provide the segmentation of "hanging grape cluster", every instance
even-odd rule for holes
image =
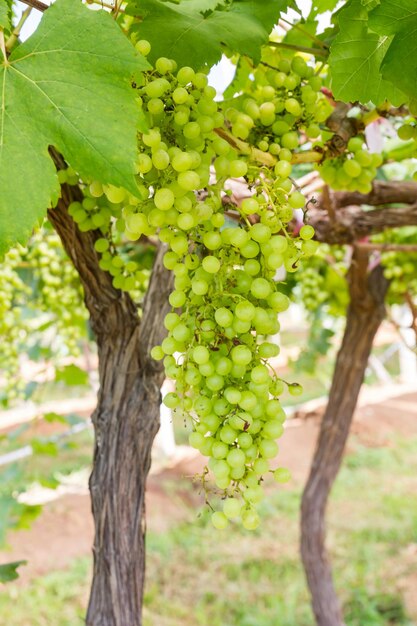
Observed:
[[[174,289],[169,298],[172,309],[164,321],[169,336],[151,351],[154,359],[163,359],[167,375],[176,382],[176,391],[167,395],[164,403],[193,423],[189,443],[210,458],[209,466],[224,499],[223,510],[213,513],[213,525],[224,528],[230,518],[240,519],[245,527],[252,530],[260,523],[256,508],[263,496],[262,481],[279,449],[275,440],[282,434],[285,415],[279,399],[285,388],[295,395],[302,391],[299,385],[282,382],[267,361],[280,351],[268,338],[279,331],[278,314],[288,309],[289,301],[275,279],[277,270],[295,272],[301,259],[315,254],[314,229],[306,223],[296,237],[291,228],[294,210],[305,208],[305,198],[291,180],[293,151],[298,147],[298,133],[301,127],[314,134],[315,113],[326,117],[318,105],[320,81],[300,56],[287,61],[271,50],[276,69],[260,67],[254,73],[252,89],[240,109],[220,106],[205,74],[188,67],[177,68],[175,61],[160,57],[152,70],[144,74],[142,83],[136,84],[138,105],[145,113],[149,129],[139,136],[136,168],[138,188],[136,197],[117,187],[84,180],[84,199],[69,206],[69,211],[81,230],[100,229],[103,235],[95,243],[101,267],[112,274],[114,287],[127,291],[138,301],[146,290],[149,274],[125,253],[129,246],[157,238],[168,246],[163,265],[174,273]],[[247,197],[231,207],[227,202],[229,179],[244,177],[249,190]],[[237,145],[248,137],[261,153],[272,156],[272,167],[265,166],[265,159]],[[277,481],[288,480],[288,472],[283,467],[273,472]],[[151,49],[145,40],[135,44],[143,55]]]

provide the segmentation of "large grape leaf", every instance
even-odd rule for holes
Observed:
[[[13,51],[8,62],[0,64],[0,255],[15,242],[24,242],[59,192],[55,168],[48,152],[48,146],[54,145],[82,176],[125,187],[134,193],[136,188],[134,173],[138,112],[131,80],[150,65],[139,55],[108,13],[101,11],[91,11],[78,0],[57,0],[45,13],[39,27],[29,39]]]
[[[382,36],[394,36],[382,63],[382,74],[385,79],[394,83],[412,99],[417,99],[417,0],[402,0],[400,4],[397,0],[381,0],[380,5],[369,14],[369,24],[372,29]]]
[[[212,65],[220,59],[225,45],[234,52],[248,55],[257,61],[260,57],[260,46],[266,42],[271,31],[278,20],[281,11],[285,11],[291,0],[237,0],[218,2],[213,10],[213,0],[182,0],[178,3],[161,0],[132,0],[128,3],[127,12],[142,19],[134,28],[140,38],[150,41],[152,48],[149,58],[153,61],[161,56],[175,59],[179,65],[187,65],[197,69],[205,64]]]
[[[340,31],[332,43],[329,63],[331,74],[331,84],[333,92],[336,98],[346,101],[358,101],[364,103],[371,101],[377,105],[386,99],[395,104],[401,104],[406,98],[393,84],[383,79],[380,70],[382,62],[391,42],[392,37],[380,36],[376,33],[370,32],[368,28],[368,12],[359,0],[350,0],[338,14],[338,23]]]

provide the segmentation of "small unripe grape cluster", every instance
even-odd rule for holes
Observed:
[[[88,314],[83,302],[83,293],[77,273],[72,264],[66,256],[59,238],[57,234],[49,228],[44,228],[33,235],[23,259],[30,265],[34,283],[32,307],[44,311],[54,323],[54,327],[61,343],[65,345],[68,353],[77,356],[80,352],[79,338],[87,334],[87,324]]]
[[[401,303],[404,301],[404,294],[408,293],[410,297],[417,296],[417,254],[411,255],[405,252],[387,251],[382,254],[382,263],[384,267],[384,274],[390,282],[389,289],[389,294],[394,301]],[[412,256],[416,257],[413,260]]]
[[[125,221],[122,217],[138,206],[140,200],[130,194],[126,190],[110,185],[103,185],[97,181],[84,184],[83,189],[84,198],[80,201],[72,202],[69,206],[68,210],[81,231],[95,230],[101,232],[102,236],[95,241],[95,249],[100,256],[99,267],[111,274],[113,287],[129,292],[135,301],[140,302],[148,286],[150,272],[146,262],[146,258],[132,250],[132,246],[126,243],[125,230]]]
[[[320,273],[319,268],[310,266],[310,264],[305,267],[303,265],[297,275],[297,290],[299,293],[300,298],[299,298],[306,310],[313,313],[316,312],[327,298],[324,276]]]
[[[0,305],[0,338],[2,345],[0,353],[0,377],[1,383],[0,402],[4,406],[15,399],[23,391],[24,383],[19,378],[19,347],[27,335],[28,330],[26,320],[23,314],[23,307],[31,291],[18,274],[19,267],[22,262],[21,251],[17,248],[11,248],[0,263],[0,290],[1,294]]]
[[[79,339],[87,333],[87,312],[83,302],[82,290],[74,268],[65,254],[58,236],[47,223],[33,234],[26,248],[17,247],[10,250],[0,264],[0,290],[2,294],[0,305],[0,338],[3,338],[3,345],[0,355],[0,367],[2,383],[1,403],[6,404],[23,395],[28,381],[22,377],[19,361],[19,354],[24,350],[25,352],[39,340],[37,333],[40,319],[42,328],[49,328],[48,339],[42,338],[42,347],[45,352],[50,341],[56,356],[79,355]]]
[[[372,189],[372,182],[376,176],[377,170],[382,164],[382,158],[380,154],[374,153],[370,153],[367,149],[362,137],[358,136],[351,138],[348,142],[346,152],[335,158],[326,159],[322,165],[318,166],[318,170],[324,182],[336,190],[358,191],[365,194],[369,193]]]
[[[313,258],[309,258],[301,262],[299,271],[294,274],[294,284],[293,291],[295,300],[301,303],[310,315],[310,319],[316,318],[319,310],[323,309],[332,316],[344,316],[348,302],[348,295],[347,284],[345,279],[350,262],[350,256],[346,254],[344,247],[331,246],[321,243]]]
[[[314,70],[301,56],[295,55],[291,58],[282,54],[276,48],[264,47],[262,59],[264,64],[258,65],[249,76],[244,91],[245,97],[238,100],[236,105],[226,110],[226,116],[231,125],[232,133],[239,138],[248,141],[262,151],[270,153],[285,163],[291,160],[292,152],[299,147],[300,138],[315,139],[321,134],[320,124],[326,120],[331,111],[331,107],[320,92],[322,84],[321,78],[314,74]],[[277,175],[287,179],[288,171],[276,171]]]
[[[401,228],[388,230],[383,233],[374,236],[373,241],[377,243],[385,243],[398,244],[400,250],[383,251],[381,254],[381,261],[384,268],[384,275],[390,281],[388,294],[389,302],[402,304],[404,301],[404,295],[407,294],[409,298],[417,298],[417,252],[401,251],[400,245],[413,245],[416,240],[416,229],[412,227],[403,227]]]

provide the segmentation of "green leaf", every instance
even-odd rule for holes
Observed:
[[[307,34],[316,36],[317,24],[314,13],[312,12],[307,19],[294,23],[294,27],[288,30],[283,40],[286,43],[303,46],[311,47],[315,45],[311,38]],[[300,28],[296,28],[298,24]]]
[[[329,64],[331,72],[331,87],[336,98],[345,101],[358,101],[364,103],[371,101],[376,105],[388,100],[395,104],[400,104],[405,101],[405,96],[388,81],[383,80],[380,71],[381,64],[390,45],[390,38],[368,31],[368,12],[362,5],[361,0],[350,0],[338,14],[339,33],[331,46],[331,52],[329,58]]]
[[[0,0],[0,28],[2,28],[8,30],[10,27],[10,8],[6,2],[6,0]]]
[[[361,0],[363,6],[369,11],[378,5],[379,5],[380,1],[381,0]]]
[[[0,255],[17,241],[22,243],[30,234],[33,227],[45,214],[53,199],[59,196],[59,187],[54,165],[48,153],[48,146],[53,145],[61,152],[72,167],[84,177],[125,187],[134,194],[136,187],[133,166],[136,154],[136,138],[138,111],[131,80],[149,66],[145,59],[139,55],[108,13],[101,11],[93,11],[83,6],[80,0],[57,0],[45,13],[37,30],[27,41],[15,49],[9,59],[9,64],[0,64],[0,86],[1,100],[0,125]]]
[[[315,13],[322,13],[330,10],[331,11],[335,8],[338,3],[339,0],[313,0],[312,9]]]
[[[56,423],[56,422],[60,423],[67,424],[67,421],[65,416],[57,414],[58,413],[52,412],[48,412],[43,415],[43,418],[46,422],[51,423]]]
[[[58,456],[59,449],[57,443],[50,441],[43,440],[38,438],[35,438],[30,441],[30,444],[35,454],[51,456],[55,457]]]
[[[153,61],[161,56],[175,59],[180,66],[188,65],[198,69],[206,64],[212,65],[220,59],[225,45],[232,51],[247,55],[257,61],[260,57],[260,47],[266,42],[273,27],[278,20],[280,12],[286,10],[290,0],[234,0],[223,6],[218,3],[213,11],[213,3],[200,0],[183,0],[178,4],[161,0],[133,0],[129,3],[127,11],[131,14],[141,17],[142,21],[134,27],[140,38],[150,41],[152,48],[149,58]]]
[[[39,517],[43,507],[40,505],[20,505],[20,514],[17,522],[14,526],[15,529],[20,530],[29,529],[36,518]]]
[[[56,370],[55,380],[58,382],[63,382],[67,385],[71,386],[88,385],[88,375],[86,371],[73,364],[72,364]]]
[[[417,5],[415,0],[404,0],[400,3],[396,0],[381,0],[380,5],[369,14],[369,27],[383,37],[394,36],[382,63],[382,76],[396,85],[406,94],[413,99],[417,98]]]
[[[10,582],[19,578],[19,573],[18,575],[17,570],[20,566],[28,564],[26,560],[20,560],[22,561],[11,562],[4,564],[0,564],[0,583],[5,583]]]

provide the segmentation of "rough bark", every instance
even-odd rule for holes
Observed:
[[[355,205],[366,205],[375,206],[395,203],[414,204],[417,199],[417,182],[409,181],[386,181],[374,180],[371,192],[365,194],[355,191],[346,191],[332,192],[332,198],[335,205],[338,208]]]
[[[343,342],[337,357],[328,403],[321,425],[319,437],[309,477],[303,494],[301,514],[301,554],[312,598],[313,609],[318,626],[344,626],[340,607],[333,583],[330,563],[325,548],[325,511],[330,490],[340,467],[343,454],[358,396],[363,380],[374,337],[385,315],[384,299],[387,287],[380,265],[368,274],[368,252],[356,249],[353,256],[350,272],[350,302]]]
[[[141,320],[135,305],[129,296],[113,287],[110,275],[99,268],[94,242],[100,234],[95,232],[81,233],[67,212],[70,201],[81,199],[78,187],[62,186],[63,195],[56,209],[49,211],[49,218],[58,233],[69,256],[77,270],[84,288],[85,298],[98,346],[100,386],[97,407],[92,417],[95,433],[94,463],[90,481],[90,489],[95,527],[93,580],[86,622],[88,626],[141,626],[142,620],[141,614],[145,566],[145,485],[151,462],[152,443],[159,427],[160,386],[163,380],[162,366],[150,358],[149,349],[164,337],[163,319],[169,307],[168,298],[172,283],[162,263],[163,249],[158,250]]]
[[[366,211],[356,205],[343,208],[336,208],[334,220],[327,213],[321,210],[311,209],[308,213],[309,222],[315,229],[315,238],[322,242],[339,245],[352,243],[367,236],[381,232],[391,228],[397,228],[402,226],[417,225],[417,203],[403,207],[378,209]]]

